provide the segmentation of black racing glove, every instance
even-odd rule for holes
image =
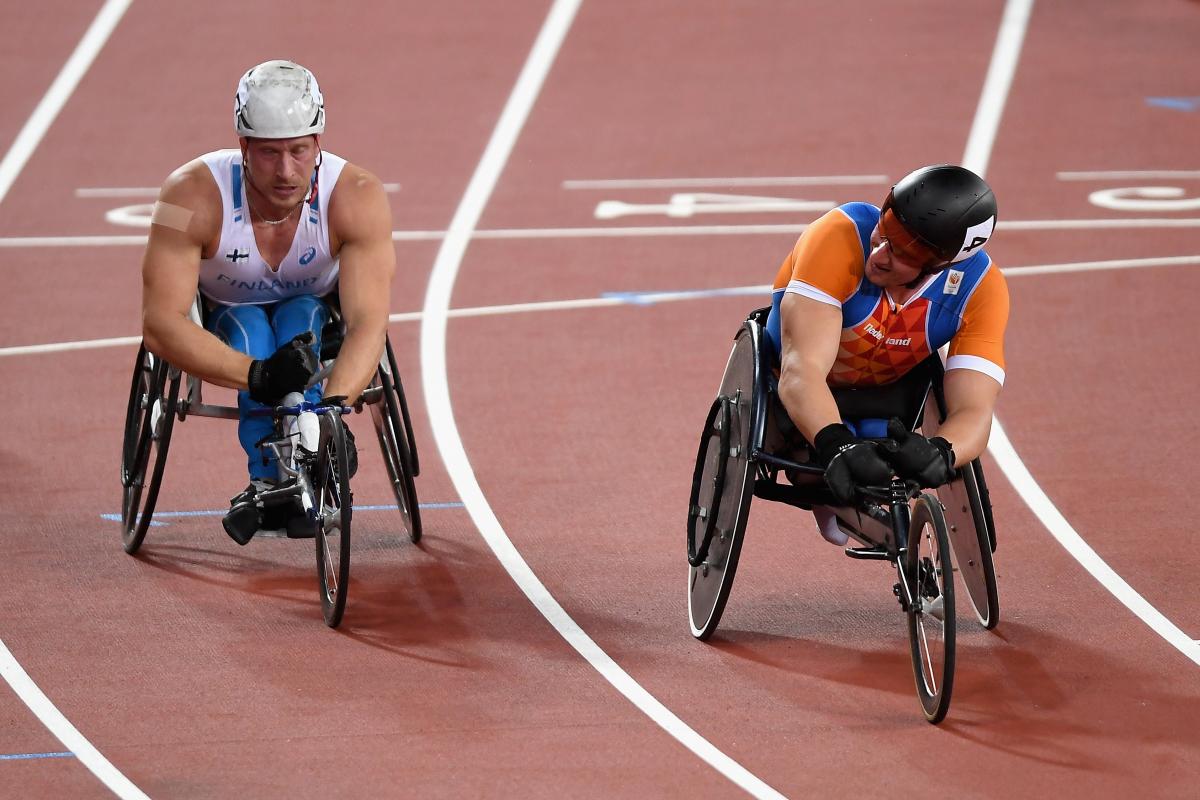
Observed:
[[[266,359],[252,361],[248,375],[249,396],[257,402],[267,405],[276,405],[288,392],[303,392],[318,367],[318,361],[311,347],[315,340],[313,332],[309,331],[298,335]]]
[[[814,445],[818,456],[825,465],[825,480],[837,501],[845,506],[851,504],[856,498],[858,487],[867,486],[887,486],[894,471],[880,455],[876,444],[856,438],[844,424],[836,423],[824,427],[815,437]]]
[[[888,435],[895,443],[895,448],[887,447],[886,456],[901,477],[917,481],[924,488],[935,488],[948,483],[955,478],[954,462],[955,458],[951,444],[942,437],[927,438],[920,434],[912,433],[897,419],[893,417],[888,424]]]
[[[349,425],[343,425],[346,437],[347,449],[347,461],[349,469],[349,473],[348,477],[352,477],[356,474],[358,467],[358,458],[356,442],[352,431]],[[317,405],[324,406],[345,406],[347,397],[338,395],[340,396],[327,396],[322,398]]]

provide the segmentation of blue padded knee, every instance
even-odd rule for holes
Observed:
[[[242,305],[238,306],[220,306],[211,313],[207,321],[207,328],[233,349],[257,359],[267,358],[276,349],[275,338],[265,307],[254,305]]]
[[[257,359],[266,359],[276,350],[275,336],[265,308],[257,305],[241,305],[237,306],[219,306],[208,318],[206,327],[233,349]],[[277,467],[272,458],[264,466],[261,451],[254,445],[273,432],[273,421],[268,417],[248,417],[249,410],[263,407],[250,398],[248,390],[240,390],[238,394],[239,419],[238,434],[239,441],[248,458],[248,471],[251,479],[277,479]]]
[[[312,295],[301,295],[278,303],[272,308],[271,319],[276,347],[284,345],[297,335],[311,330],[314,334],[313,353],[320,354],[322,328],[330,321],[330,311],[324,301]],[[318,402],[323,394],[320,385],[311,388],[305,392],[306,399],[312,402]]]
[[[860,438],[886,438],[888,420],[875,418],[865,418],[856,420],[846,420],[845,423],[854,435]]]

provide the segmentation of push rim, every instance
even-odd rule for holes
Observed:
[[[148,352],[143,345],[139,350],[135,365],[128,405],[122,455],[121,477],[123,490],[122,511],[122,540],[125,551],[133,555],[140,547],[151,523],[163,475],[173,427],[181,377],[178,372],[172,378],[169,364]]]
[[[988,530],[988,522],[973,466],[969,465],[959,472],[960,477],[950,484],[938,489],[939,499],[945,504],[949,535],[956,570],[978,622],[986,629],[994,629],[999,620],[998,590]]]
[[[413,479],[420,476],[420,467],[418,451],[416,444],[409,410],[403,386],[402,379],[397,367],[393,349],[389,338],[385,343],[386,354],[390,371],[390,377],[393,383],[405,434],[406,448],[410,466],[410,473]]]
[[[749,443],[756,423],[755,388],[758,376],[756,329],[748,322],[738,333],[728,361],[717,401],[706,424],[697,458],[699,476],[689,512],[689,540],[691,545],[700,544],[693,539],[698,515],[693,509],[701,506],[713,509],[710,520],[705,520],[704,527],[712,526],[707,555],[699,566],[689,566],[688,581],[689,622],[693,636],[702,641],[711,637],[721,619],[735,575],[752,497],[753,473]],[[724,433],[715,429],[714,421],[729,420]]]
[[[314,488],[318,528],[316,539],[317,570],[319,579],[322,608],[326,624],[330,627],[337,627],[343,617],[349,586],[352,497],[349,482],[349,467],[344,423],[338,414],[326,414],[322,416],[323,439],[317,479]]]
[[[400,435],[402,420],[398,407],[396,387],[382,370],[378,374],[384,402],[371,405],[371,411],[390,483],[407,533],[411,541],[416,542],[420,540],[422,532],[420,513],[413,477],[416,473],[411,466],[413,462],[406,438]]]

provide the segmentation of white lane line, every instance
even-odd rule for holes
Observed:
[[[707,178],[606,179],[590,180],[564,180],[561,185],[565,189],[618,189],[729,186],[820,186],[843,185],[882,184],[887,182],[887,175],[860,175],[855,176],[739,177]]]
[[[132,0],[107,0],[43,97],[19,133],[0,164],[0,203],[2,203],[12,185],[39,144],[46,132],[68,100],[128,8]]]
[[[0,163],[0,204],[47,131],[102,48],[129,6],[131,0],[107,0],[54,81],[25,124]],[[32,680],[4,643],[0,639],[0,675],[50,732],[90,771],[114,794],[123,800],[148,800],[148,796],[120,772],[77,730]]]
[[[1056,539],[1094,578],[1154,631],[1196,664],[1200,666],[1200,644],[1191,638],[1147,601],[1102,559],[1071,525],[1037,483],[1020,458],[999,421],[994,419],[989,446],[990,451],[1020,496]]]
[[[97,198],[139,198],[146,197],[150,198],[157,197],[159,189],[155,187],[96,187],[88,188],[76,188],[74,192],[75,197],[84,199]]]
[[[1016,69],[1034,0],[1009,0],[1005,7],[988,71],[967,143],[962,164],[980,175],[985,175],[1002,114]]]
[[[75,197],[83,199],[106,198],[152,198],[157,197],[160,190],[158,187],[81,187],[74,190]],[[399,183],[382,183],[384,190],[389,193],[397,193],[401,187]]]
[[[682,225],[603,227],[489,229],[472,230],[470,238],[479,240],[524,239],[606,238],[619,237],[661,236],[756,235],[800,234],[808,227],[807,223],[789,224],[715,225]],[[1144,218],[1114,219],[1017,220],[997,222],[997,229],[1009,231],[1032,231],[1176,228],[1200,228],[1200,218]],[[96,235],[92,236],[58,236],[0,237],[0,248],[99,247],[124,246],[145,246],[146,235]],[[392,241],[437,241],[446,237],[446,230],[404,230],[392,232]]]
[[[1142,171],[1120,170],[1112,171],[1066,171],[1055,173],[1058,180],[1071,181],[1106,180],[1104,179],[1123,180],[1148,178],[1157,179],[1200,179],[1200,171],[1194,170],[1146,170]]]
[[[994,417],[989,450],[1015,490],[1047,529],[1074,558],[1114,596],[1152,629],[1196,664],[1200,664],[1200,648],[1176,626],[1147,602],[1101,559],[1073,528],[1037,483],[1013,447],[998,419]],[[989,73],[968,141],[962,165],[985,175],[1001,114],[1018,60],[1033,0],[1008,0]]]
[[[575,15],[581,0],[555,0],[452,220],[433,266],[425,299],[421,333],[421,363],[426,405],[437,446],[457,491],[479,531],[504,568],[544,617],[610,684],[674,738],[738,786],[759,798],[782,798],[780,794],[700,736],[650,694],[593,641],[567,613],[536,576],[503,530],[475,477],[455,422],[449,390],[445,347],[448,312],[454,283],[467,245]]]
[[[67,719],[32,680],[4,643],[0,640],[0,675],[53,735],[114,794],[123,800],[149,800],[148,796],[113,766]]]
[[[738,295],[768,295],[772,287],[768,284],[693,290],[610,292],[601,297],[532,302],[451,309],[445,312],[448,318],[460,318],[633,305],[644,305]],[[1088,271],[1178,266],[1200,264],[1200,255],[1191,256],[1068,263],[1002,268],[1003,275],[1010,278],[1037,275],[1070,273]],[[0,347],[0,357],[39,354],[136,345],[142,341],[140,336],[122,337],[5,347]],[[388,318],[391,323],[421,321],[424,315],[421,311],[392,313]]]
[[[1002,273],[1008,277],[1015,277],[1031,275],[1056,274],[1123,269],[1133,269],[1200,264],[1200,256],[1187,256],[1101,261],[1080,262],[1021,267],[1001,268]]]
[[[0,356],[12,356],[61,352],[115,347],[140,344],[141,336],[128,336],[112,338],[18,346],[0,348]]]
[[[1000,230],[1042,231],[1049,230],[1080,230],[1150,228],[1177,228],[1200,227],[1200,218],[1129,218],[1123,219],[1032,220],[1004,222],[1000,220],[995,227]]]
[[[94,236],[43,236],[21,237],[6,237],[0,238],[0,248],[35,248],[58,247],[99,247],[122,246],[144,246],[147,240],[147,235],[96,235]]]

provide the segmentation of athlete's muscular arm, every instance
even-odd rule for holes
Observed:
[[[210,383],[241,389],[246,388],[251,358],[226,346],[216,337],[190,320],[189,313],[197,293],[200,261],[205,248],[216,243],[220,235],[222,204],[218,188],[204,162],[194,160],[169,176],[161,190],[143,261],[143,336],[146,347],[175,366]]]
[[[809,442],[814,442],[817,433],[828,425],[841,422],[841,418],[827,383],[828,376],[837,356],[842,327],[842,311],[835,306],[793,293],[784,294],[780,305],[782,350],[779,389],[780,398],[790,417]]]
[[[326,396],[345,396],[351,402],[360,395],[372,378],[383,351],[389,316],[391,284],[395,270],[395,252],[391,236],[391,212],[382,184],[376,176],[351,164],[347,164],[337,182],[330,204],[329,216],[333,251],[339,258],[339,290],[341,309],[346,328],[345,337],[325,391]]]
[[[980,455],[987,447],[994,408],[1002,386],[997,380],[981,372],[971,369],[960,368],[947,371],[943,380],[948,413],[947,419],[935,434],[946,439],[953,447],[956,467],[962,467]]]
[[[993,413],[1001,388],[1003,373],[1003,342],[1009,311],[1009,296],[1003,275],[995,267],[984,276],[965,309],[963,326],[950,343],[949,364],[953,365],[959,356],[973,356],[990,363],[999,373],[1000,379],[975,369],[957,368],[947,370],[944,381],[948,418],[938,434],[952,443],[957,467],[961,467],[980,455],[987,446]]]

